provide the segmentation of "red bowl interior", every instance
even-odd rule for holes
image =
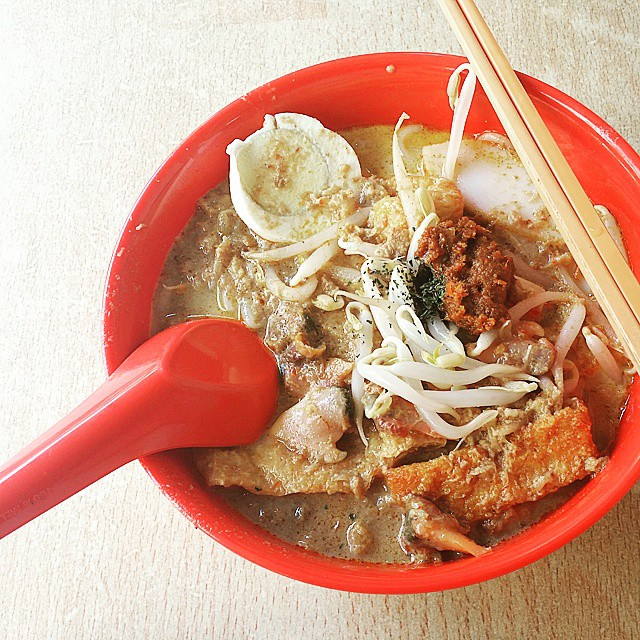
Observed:
[[[463,61],[459,56],[420,53],[384,53],[347,58],[307,68],[270,82],[226,106],[186,139],[152,178],[135,206],[115,249],[107,284],[104,314],[104,347],[109,374],[149,335],[152,295],[171,244],[193,214],[198,198],[228,175],[227,144],[235,138],[243,138],[261,126],[264,114],[288,111],[312,115],[332,129],[371,124],[394,124],[403,110],[410,114],[412,121],[447,130],[452,119],[445,88],[450,72]],[[142,459],[142,464],[166,496],[198,527],[230,550],[266,568],[301,581],[342,590],[390,594],[434,591],[474,584],[522,567],[561,547],[594,523],[618,502],[640,476],[640,431],[636,417],[640,400],[635,383],[609,465],[564,506],[527,531],[497,546],[489,555],[436,566],[420,567],[372,564],[328,558],[281,541],[244,518],[205,488],[187,452],[169,452]],[[519,76],[591,199],[609,207],[619,219],[635,269],[640,263],[640,236],[637,207],[640,197],[640,158],[614,130],[584,106],[554,88],[523,74]],[[484,93],[478,90],[467,126],[467,133],[502,129]]]

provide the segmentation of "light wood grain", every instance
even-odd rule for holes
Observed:
[[[100,345],[100,301],[110,253],[126,215],[153,170],[188,132],[231,99],[271,78],[312,63],[351,54],[388,50],[460,51],[435,3],[421,1],[352,3],[332,0],[125,2],[4,2],[0,3],[0,291],[0,371],[0,458],[8,457],[71,408],[102,381],[104,374]],[[390,597],[344,594],[302,585],[269,573],[234,556],[194,529],[153,487],[138,465],[129,465],[0,543],[0,637],[10,640],[213,638],[315,638],[630,639],[640,637],[639,487],[588,533],[552,556],[514,574],[481,585],[442,594]],[[484,0],[478,5],[515,66],[567,91],[605,117],[636,149],[640,148],[637,109],[640,92],[640,15],[636,2]]]
[[[440,5],[503,126],[557,228],[575,260],[584,278],[614,330],[633,366],[640,371],[640,284],[623,255],[561,151],[473,0],[438,0]]]

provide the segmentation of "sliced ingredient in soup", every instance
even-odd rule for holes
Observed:
[[[284,540],[331,556],[381,562],[439,562],[488,552],[491,545],[522,530],[564,501],[603,466],[624,407],[631,371],[612,331],[538,198],[506,137],[491,133],[460,141],[414,124],[349,129],[338,135],[306,115],[280,114],[266,119],[265,129],[231,145],[231,191],[222,183],[200,200],[195,215],[170,252],[155,298],[155,330],[192,318],[220,315],[238,318],[261,335],[277,358],[281,374],[279,413],[259,441],[245,447],[196,450],[196,463],[206,483],[248,517]]]

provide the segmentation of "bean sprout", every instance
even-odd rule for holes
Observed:
[[[499,332],[498,328],[494,328],[480,334],[476,343],[468,351],[468,356],[476,357],[480,355],[488,349],[496,340],[498,338]]]
[[[452,408],[432,398],[425,397],[418,391],[402,380],[397,376],[387,371],[382,367],[367,363],[366,360],[358,362],[356,366],[357,371],[365,378],[413,404],[417,407],[419,406],[428,411],[433,411],[440,413],[451,414],[454,418],[458,415]]]
[[[407,260],[410,266],[412,266],[415,259],[415,253],[417,250],[419,242],[427,228],[435,226],[440,222],[439,218],[434,212],[430,212],[420,224],[414,233],[411,240],[407,254]]]
[[[442,172],[443,177],[454,180],[456,165],[461,145],[465,125],[470,109],[472,100],[476,85],[476,76],[467,62],[457,68],[450,77],[447,89],[451,106],[454,111],[449,142]],[[469,72],[463,83],[458,97],[458,90],[460,83],[460,74],[465,71]]]
[[[615,359],[603,341],[587,327],[582,327],[582,333],[586,342],[587,346],[597,361],[607,375],[618,384],[622,384],[623,374]]]
[[[341,309],[344,305],[344,301],[342,298],[336,299],[332,298],[330,295],[324,294],[319,294],[316,299],[311,302],[316,307],[324,311],[333,311]]]
[[[290,280],[290,286],[294,287],[318,272],[328,262],[338,253],[339,248],[336,240],[332,240],[313,251],[302,263],[299,267],[296,273]]]
[[[563,382],[564,388],[563,392],[566,397],[574,393],[578,386],[580,374],[578,369],[574,362],[568,359],[565,359],[563,367],[563,375],[564,377]],[[564,370],[569,370],[570,374],[569,377],[564,376]]]
[[[359,283],[361,279],[361,274],[359,269],[338,265],[328,264],[326,270],[330,276],[338,280],[343,284],[347,286]]]
[[[528,280],[519,276],[515,275],[514,278],[521,286],[529,291],[533,292],[535,294],[543,292],[545,289],[540,285],[534,282]]]
[[[449,440],[462,440],[472,433],[494,422],[498,415],[498,411],[494,410],[486,410],[466,424],[458,426],[455,426],[448,423],[436,413],[425,411],[418,407],[416,407],[419,414],[431,430]],[[414,425],[416,429],[421,430],[419,425]]]
[[[554,382],[562,394],[563,392],[563,366],[565,358],[577,336],[584,321],[586,314],[585,306],[581,304],[573,306],[564,324],[561,329],[555,344],[556,352],[556,356],[552,371]]]
[[[502,252],[513,260],[515,271],[528,280],[537,284],[544,288],[548,288],[553,285],[553,280],[543,272],[538,269],[534,268],[525,262],[521,257],[505,248],[501,248]]]
[[[453,330],[449,327],[438,317],[434,317],[427,321],[427,327],[432,336],[443,343],[452,352],[460,355],[464,357],[466,355],[464,347],[462,343],[456,336]]]
[[[357,321],[357,326],[352,320],[352,325],[357,332],[356,349],[356,362],[366,357],[371,353],[373,345],[373,321],[370,311],[363,304],[355,302],[350,302],[346,308],[347,319],[351,318]],[[363,419],[364,409],[363,405],[364,385],[364,377],[357,371],[357,365],[352,373],[351,386],[354,408],[354,417],[359,435],[366,448],[368,444],[363,427]]]
[[[426,399],[430,399],[447,405],[453,408],[467,408],[509,405],[519,400],[526,394],[536,390],[539,385],[535,382],[514,381],[505,383],[504,387],[494,386],[486,386],[456,391],[423,391],[420,395]]]
[[[359,255],[366,258],[373,257],[382,257],[384,254],[384,249],[378,244],[365,242],[359,238],[354,238],[348,240],[338,239],[338,245],[344,252],[346,256],[355,255]]]
[[[296,287],[287,286],[279,277],[274,268],[270,265],[264,266],[265,276],[265,284],[268,290],[276,297],[281,300],[293,302],[303,302],[309,299],[314,292],[318,284],[318,279],[314,276],[310,277],[305,283]]]
[[[312,251],[329,241],[337,238],[342,227],[349,224],[362,225],[367,219],[370,212],[370,208],[366,207],[313,235],[299,242],[274,249],[256,252],[248,252],[244,254],[245,258],[267,262],[273,262],[293,257],[300,254]]]
[[[391,372],[401,377],[417,379],[435,385],[441,385],[446,388],[456,385],[468,385],[476,383],[488,377],[494,377],[511,378],[518,377],[532,382],[537,381],[535,377],[524,374],[522,370],[514,366],[498,364],[487,364],[473,369],[463,370],[449,370],[427,363],[403,361],[389,366]]]
[[[603,312],[590,296],[581,288],[565,267],[560,267],[558,270],[558,276],[568,288],[580,298],[582,299],[587,308],[591,321],[602,326],[609,337],[614,338],[615,334]]]
[[[602,205],[594,205],[594,208],[598,214],[609,234],[627,263],[629,263],[629,259],[624,245],[624,241],[619,227],[617,221],[608,208]]]
[[[400,117],[394,130],[392,145],[392,154],[394,174],[396,181],[397,190],[408,225],[410,230],[415,230],[420,224],[424,216],[412,182],[406,168],[398,138],[399,131],[404,121],[410,117],[404,112]]]
[[[572,299],[568,293],[551,291],[545,291],[534,295],[519,302],[508,311],[513,325],[517,322],[525,315],[534,308],[549,302],[568,302]]]

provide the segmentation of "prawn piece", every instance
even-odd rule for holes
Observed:
[[[466,531],[453,515],[444,513],[428,500],[411,494],[405,501],[407,510],[406,515],[407,523],[417,538],[421,540],[430,547],[440,551],[448,550],[471,555],[478,556],[488,552],[488,548],[479,545],[465,535]]]

